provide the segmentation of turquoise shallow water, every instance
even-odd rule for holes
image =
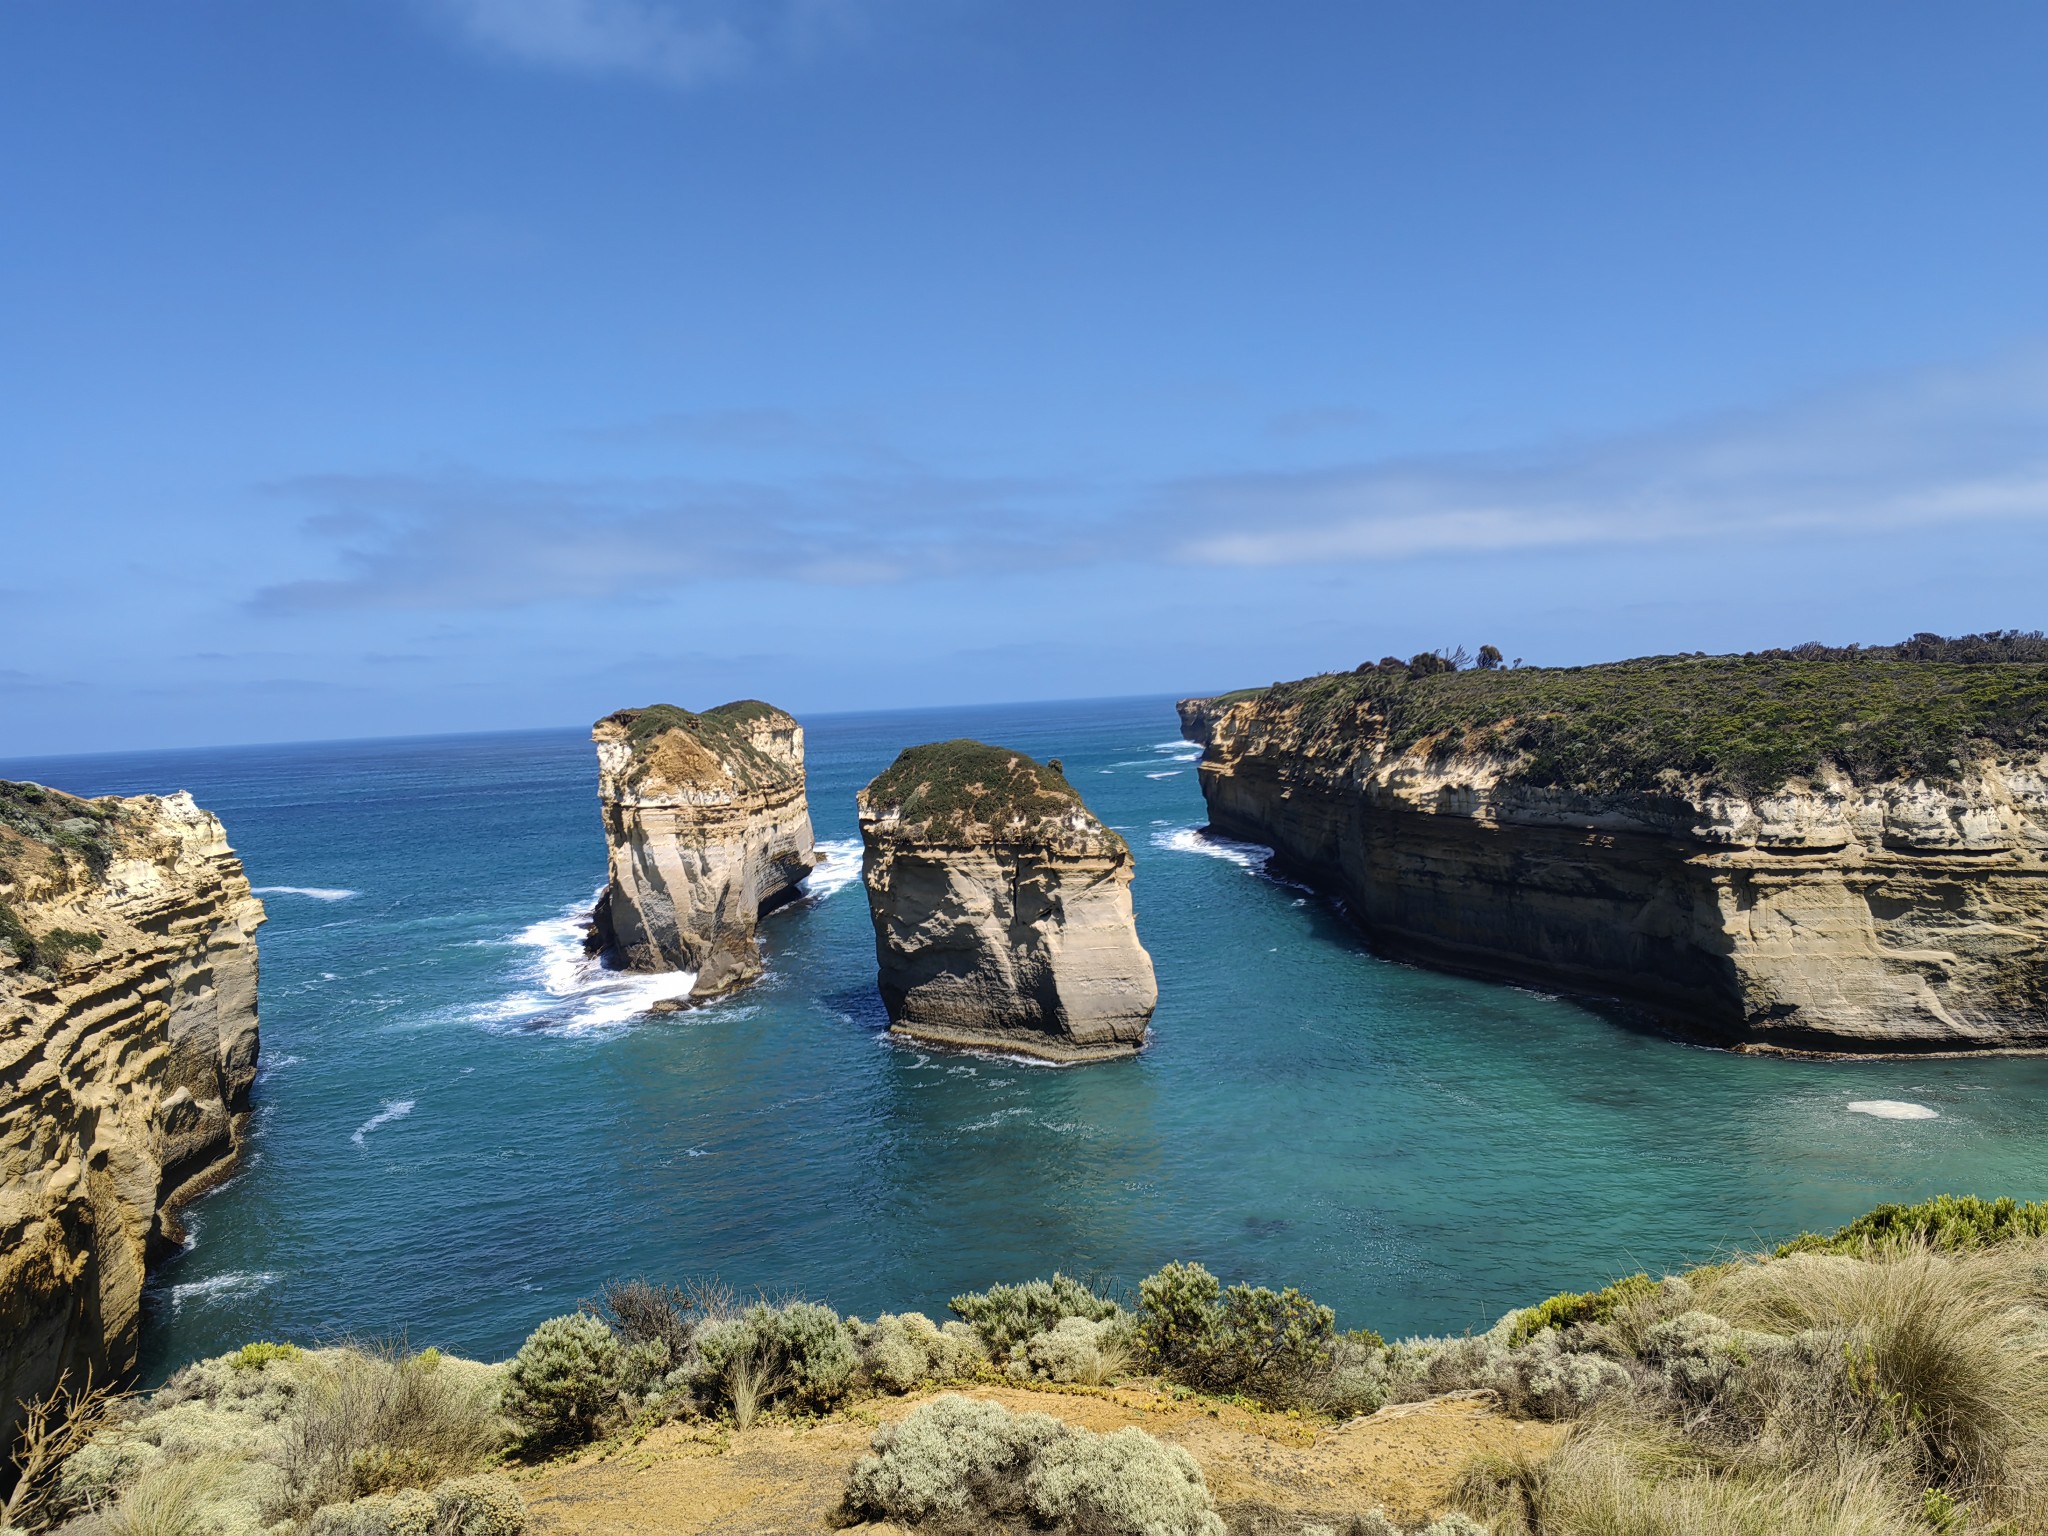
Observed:
[[[741,1287],[805,1293],[860,1313],[943,1306],[959,1290],[1061,1269],[1123,1287],[1170,1258],[1198,1258],[1227,1278],[1299,1285],[1338,1308],[1342,1322],[1394,1332],[1461,1330],[1544,1294],[1845,1220],[1878,1201],[1946,1190],[2048,1196],[2048,1061],[1807,1063],[1736,1057],[1631,1032],[1562,999],[1388,964],[1365,953],[1325,901],[1257,874],[1255,851],[1203,842],[1194,764],[1165,699],[814,718],[808,721],[813,821],[840,860],[815,878],[816,896],[767,920],[768,979],[742,997],[685,1015],[635,1017],[649,985],[578,976],[572,920],[604,876],[592,751],[582,731],[19,761],[0,770],[82,794],[188,789],[223,817],[257,887],[273,887],[262,942],[263,1061],[251,1157],[237,1179],[193,1208],[196,1243],[152,1282],[145,1347],[150,1373],[251,1339],[393,1334],[484,1357],[507,1354],[538,1319],[593,1294],[606,1277],[715,1275]],[[857,878],[853,793],[907,742],[969,734],[1064,758],[1071,778],[1135,849],[1137,918],[1161,980],[1153,1047],[1128,1063],[1059,1069],[909,1050],[883,1040],[870,931]],[[1882,1098],[1928,1105],[1939,1119],[1892,1122],[1846,1111],[1849,1101]]]

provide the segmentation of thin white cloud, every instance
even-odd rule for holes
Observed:
[[[854,28],[852,0],[426,0],[465,40],[492,53],[534,65],[593,75],[623,74],[685,87],[740,72],[769,52],[803,53]]]
[[[1155,515],[1177,517],[1185,530],[1174,552],[1188,562],[1228,566],[1277,566],[1592,546],[1627,547],[1725,539],[1763,540],[1826,532],[1857,533],[2000,521],[2048,522],[2048,355],[2037,354],[1985,368],[1936,372],[1765,412],[1719,417],[1661,431],[1581,442],[1542,452],[1434,457],[1300,473],[1207,478],[1167,487],[1156,498]]]
[[[1200,478],[1135,490],[1079,480],[963,477],[934,473],[878,448],[832,441],[848,468],[825,474],[799,465],[827,442],[797,418],[766,413],[681,419],[676,439],[687,446],[735,435],[779,464],[733,479],[603,475],[550,480],[483,473],[311,476],[274,488],[317,509],[306,528],[335,560],[328,572],[266,588],[251,600],[258,612],[361,608],[456,610],[662,598],[703,583],[740,581],[839,587],[964,579],[1095,566],[1325,567],[1570,549],[1618,551],[1738,545],[1759,553],[1798,537],[1996,537],[2024,527],[2048,531],[2048,354],[1995,367],[1911,378],[1796,406],[1517,454],[1443,455],[1315,471]]]

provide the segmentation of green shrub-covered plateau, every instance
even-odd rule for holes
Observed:
[[[1977,757],[2048,750],[2048,644],[2038,636],[1974,636],[1952,641],[1926,636],[1897,647],[1831,649],[1817,646],[1745,655],[1674,655],[1582,667],[1433,669],[1395,662],[1220,696],[1219,703],[1255,697],[1296,711],[1310,739],[1363,739],[1383,733],[1391,750],[1484,752],[1514,759],[1514,781],[1597,792],[1656,792],[1675,775],[1743,793],[1764,793],[1831,765],[1866,783],[1913,775],[1953,780]]]
[[[1058,760],[1041,764],[1023,752],[966,739],[907,747],[864,791],[865,803],[875,814],[895,814],[903,825],[921,828],[926,836],[937,839],[970,837],[987,832],[1028,835],[1042,820],[1088,812],[1078,792],[1070,785]],[[1117,834],[1103,827],[1100,836],[1121,847]]]
[[[756,747],[749,728],[761,721],[780,716],[782,712],[759,700],[739,700],[697,714],[666,703],[616,711],[599,723],[617,723],[625,728],[633,758],[629,776],[637,782],[648,770],[648,757],[662,736],[672,731],[680,731],[721,762],[743,789],[759,789],[776,785],[789,776],[787,766]]]

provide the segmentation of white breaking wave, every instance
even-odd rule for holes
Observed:
[[[863,846],[859,839],[817,841],[814,849],[824,857],[824,862],[810,872],[803,882],[804,892],[810,899],[822,901],[860,878]]]
[[[275,1282],[279,1277],[273,1272],[233,1272],[203,1280],[172,1285],[168,1292],[173,1311],[178,1310],[186,1301],[221,1296],[237,1296],[258,1290]]]
[[[1201,854],[1226,860],[1253,874],[1261,873],[1273,850],[1263,845],[1214,836],[1192,827],[1183,827],[1167,831],[1154,832],[1152,839],[1154,846],[1172,851]]]
[[[359,895],[358,891],[339,888],[323,888],[291,886],[252,887],[254,893],[261,895],[297,895],[324,902],[334,902],[353,898]]]
[[[648,1013],[657,1001],[688,999],[696,977],[694,972],[639,973],[610,970],[583,950],[590,909],[600,891],[587,901],[511,935],[510,944],[532,952],[518,963],[523,985],[509,994],[471,1010],[465,1017],[473,1023],[574,1033],[621,1027]]]
[[[408,1116],[415,1106],[416,1101],[412,1099],[386,1101],[380,1110],[361,1125],[351,1136],[352,1142],[359,1147],[365,1146],[367,1134],[381,1126]]]
[[[1894,1120],[1926,1120],[1939,1118],[1939,1112],[1930,1107],[1910,1102],[1891,1100],[1850,1101],[1846,1106],[1847,1112]]]
[[[1183,738],[1178,738],[1172,741],[1159,743],[1154,745],[1154,750],[1161,752],[1193,750],[1198,756],[1201,750],[1200,744]]]
[[[1156,780],[1180,775],[1183,770],[1177,769],[1151,772],[1146,774],[1146,778]]]

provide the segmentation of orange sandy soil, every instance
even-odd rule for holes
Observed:
[[[1440,1512],[1462,1467],[1479,1455],[1544,1454],[1562,1439],[1561,1427],[1505,1418],[1481,1396],[1463,1395],[1398,1406],[1337,1426],[1260,1413],[1135,1385],[1111,1389],[1052,1391],[978,1385],[959,1389],[1019,1411],[1040,1411],[1100,1432],[1133,1424],[1193,1454],[1232,1529],[1298,1529],[1301,1522],[1337,1520],[1378,1507],[1406,1521]],[[664,1425],[633,1445],[605,1448],[537,1469],[521,1483],[538,1531],[555,1536],[623,1536],[627,1533],[672,1533],[676,1536],[793,1536],[832,1531],[847,1472],[879,1425],[899,1420],[937,1391],[867,1401],[820,1421],[763,1422],[743,1432],[707,1425]],[[860,1526],[864,1536],[881,1536],[893,1526]]]

